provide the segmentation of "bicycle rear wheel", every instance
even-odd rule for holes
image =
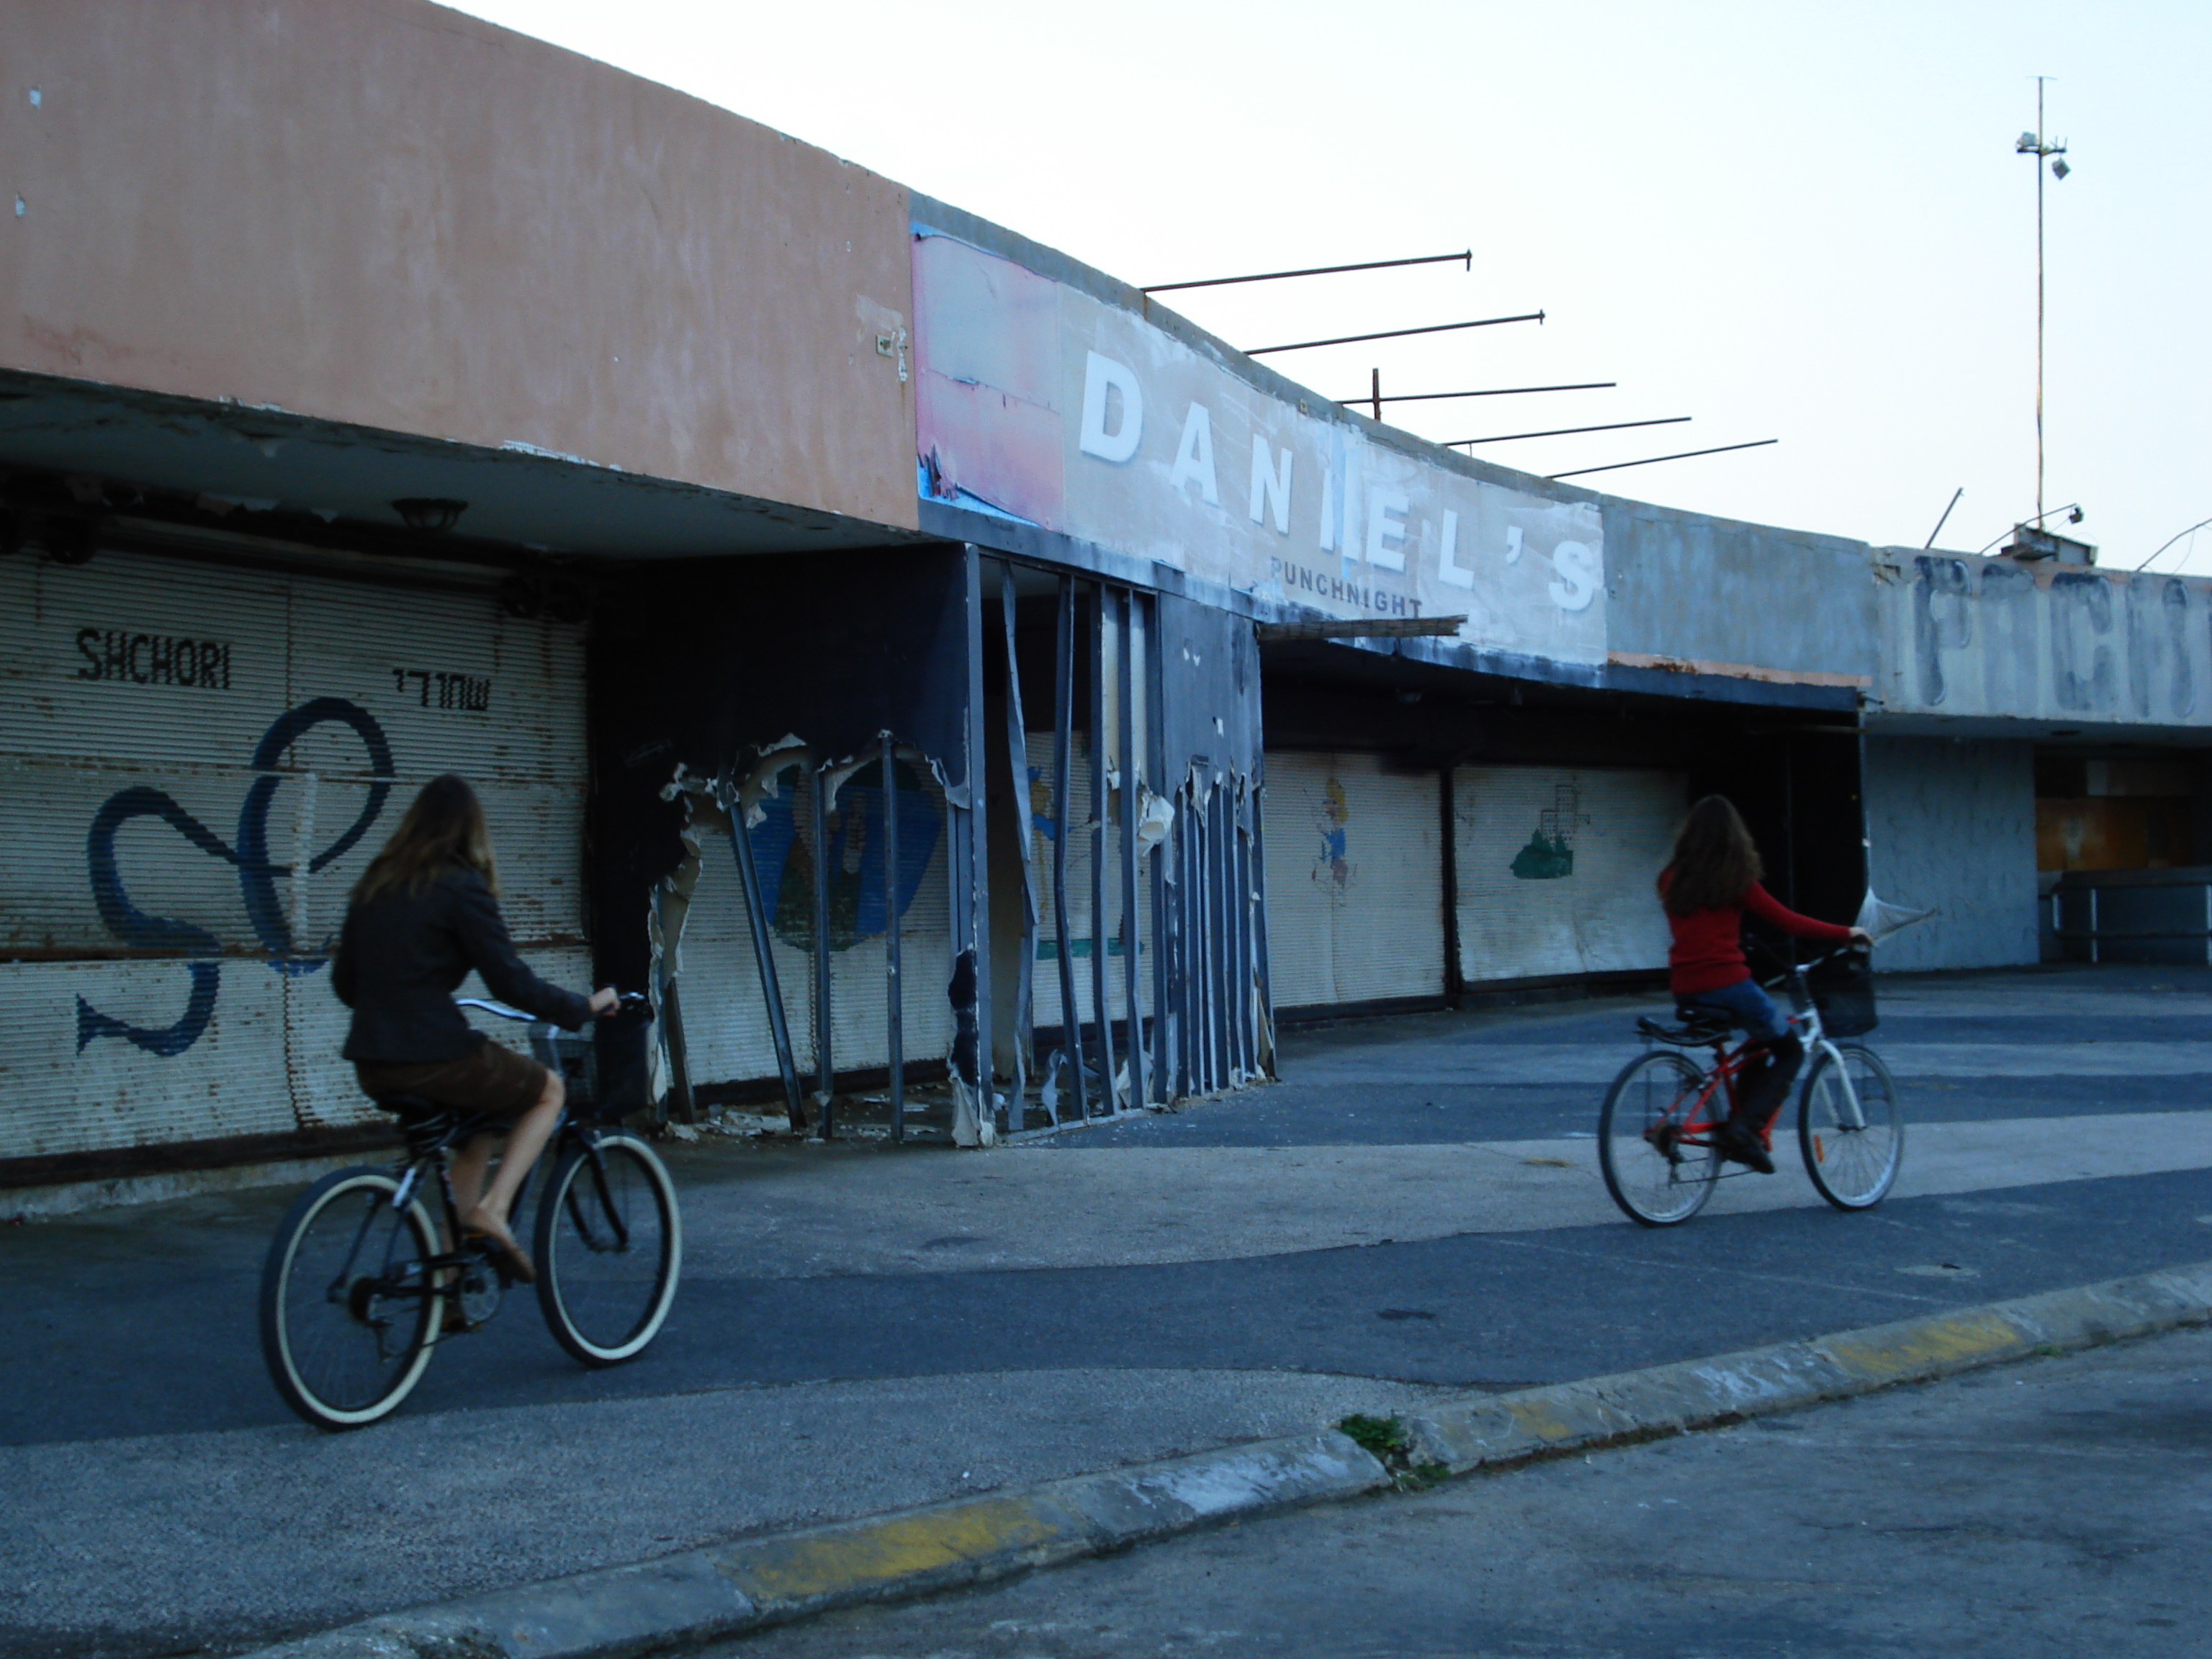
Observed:
[[[1711,1145],[1684,1145],[1680,1139],[1683,1127],[1694,1117],[1704,1073],[1685,1056],[1671,1049],[1656,1049],[1635,1059],[1616,1078],[1605,1097],[1597,1138],[1601,1167],[1608,1192],[1623,1212],[1641,1224],[1656,1227],[1678,1224],[1695,1214],[1710,1197],[1719,1160]]]
[[[271,1378],[286,1403],[309,1423],[332,1431],[363,1426],[389,1414],[415,1386],[430,1358],[439,1297],[432,1284],[428,1261],[437,1252],[435,1231],[418,1199],[398,1205],[399,1182],[386,1170],[356,1167],[327,1174],[302,1194],[280,1224],[265,1259],[258,1304],[262,1346]]]
[[[1826,1051],[1817,1056],[1802,1087],[1799,1119],[1800,1147],[1809,1177],[1826,1202],[1844,1211],[1870,1209],[1887,1194],[1900,1167],[1905,1131],[1897,1085],[1886,1064],[1873,1051],[1853,1042],[1835,1045],[1843,1060],[1842,1072]]]
[[[554,1336],[565,1350],[586,1366],[604,1367],[633,1358],[655,1337],[672,1303],[681,1266],[681,1225],[673,1185],[665,1167],[645,1141],[627,1131],[615,1130],[570,1146],[556,1164],[539,1205],[534,1237],[539,1306]]]

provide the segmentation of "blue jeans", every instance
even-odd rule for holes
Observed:
[[[1780,1109],[1803,1057],[1803,1048],[1773,1001],[1753,978],[1747,977],[1739,982],[1680,1000],[1686,1006],[1707,1007],[1724,1013],[1753,1039],[1771,1042],[1772,1048],[1748,1058],[1737,1085],[1730,1121],[1748,1131],[1761,1127]]]
[[[1749,976],[1734,984],[1695,994],[1680,1000],[1684,1006],[1704,1006],[1724,1013],[1753,1038],[1771,1040],[1784,1036],[1789,1030],[1785,1020],[1771,998]]]

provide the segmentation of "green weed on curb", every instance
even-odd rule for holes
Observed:
[[[1449,1468],[1442,1462],[1414,1460],[1402,1419],[1397,1417],[1378,1418],[1355,1413],[1340,1419],[1336,1427],[1382,1464],[1400,1492],[1418,1492],[1434,1486],[1449,1476]]]

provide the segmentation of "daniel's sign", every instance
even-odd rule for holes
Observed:
[[[920,490],[926,495],[1022,520],[1176,568],[1202,580],[1350,617],[1467,614],[1461,638],[1488,648],[1595,664],[1606,659],[1602,530],[1597,508],[1485,483],[1369,441],[1328,405],[1285,403],[1135,315],[951,238],[921,232],[915,241]]]

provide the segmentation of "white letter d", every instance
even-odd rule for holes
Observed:
[[[1141,438],[1143,410],[1141,392],[1134,372],[1126,365],[1093,351],[1086,353],[1086,369],[1079,439],[1080,451],[1116,465],[1127,462],[1135,453]],[[1109,387],[1120,392],[1121,405],[1119,428],[1109,433],[1106,427]]]

